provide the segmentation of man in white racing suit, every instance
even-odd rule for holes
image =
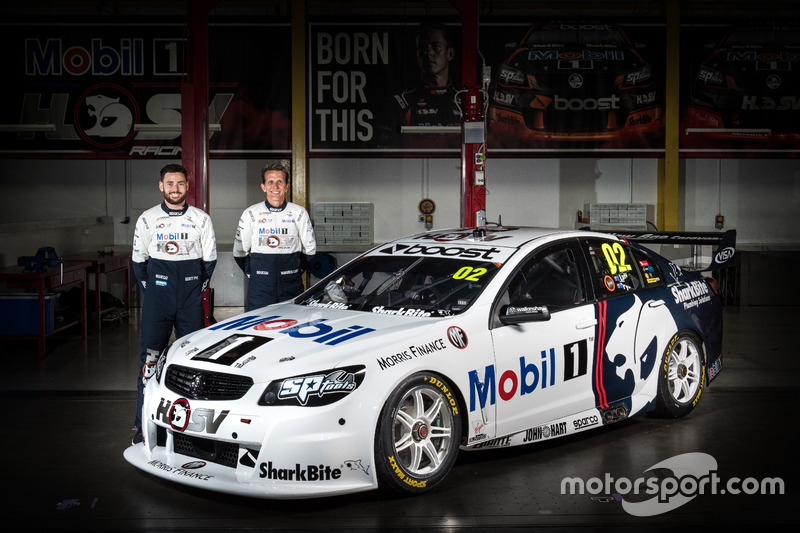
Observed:
[[[162,168],[159,188],[164,194],[164,202],[145,211],[137,220],[133,242],[132,267],[143,295],[141,315],[141,370],[137,384],[137,405],[134,423],[134,444],[141,441],[143,393],[145,383],[155,373],[155,365],[162,350],[168,345],[174,327],[176,339],[202,328],[204,324],[202,294],[210,279],[217,261],[215,237],[212,221],[207,213],[186,203],[188,188],[187,170],[181,165],[171,164]]]
[[[302,206],[286,201],[285,197],[289,187],[289,172],[282,164],[271,164],[263,168],[261,174],[262,180],[261,187],[266,195],[266,201],[248,207],[241,216],[235,237],[233,249],[233,258],[249,279],[246,307],[248,311],[295,297],[303,292],[302,274],[310,257],[316,253],[316,242],[310,217]]]

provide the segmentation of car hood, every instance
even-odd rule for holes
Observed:
[[[378,357],[393,354],[393,345],[408,344],[409,339],[434,340],[430,331],[435,328],[437,339],[446,336],[446,329],[439,324],[448,318],[424,318],[332,309],[322,309],[291,304],[277,304],[231,318],[182,338],[173,344],[167,362],[171,365],[175,364],[230,374],[250,376],[256,383],[287,376],[330,369],[345,365],[364,364]]]

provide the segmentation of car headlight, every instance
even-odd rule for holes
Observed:
[[[726,77],[718,70],[707,67],[701,67],[697,75],[697,79],[701,85],[716,87],[724,87],[726,84]]]
[[[624,78],[622,84],[622,88],[639,87],[650,83],[652,76],[650,67],[646,65],[638,69],[627,73]]]
[[[526,80],[527,78],[524,72],[506,65],[502,65],[498,73],[498,80],[505,85],[512,85],[523,86],[527,85]]]
[[[161,353],[156,363],[155,379],[157,383],[161,383],[161,377],[166,363],[167,355],[172,345],[173,344],[169,344]]]
[[[332,404],[353,392],[363,382],[365,375],[365,366],[357,365],[275,380],[271,381],[257,403],[262,406],[292,405],[309,406],[319,406]]]

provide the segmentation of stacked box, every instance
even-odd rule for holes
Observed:
[[[353,203],[322,202],[314,204],[312,211],[317,246],[373,246],[373,223],[374,215],[372,203]]]
[[[589,206],[589,223],[592,228],[599,227],[607,227],[620,228],[632,230],[646,230],[648,213],[647,204],[641,203],[591,203]]]

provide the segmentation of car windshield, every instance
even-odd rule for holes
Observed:
[[[570,25],[546,30],[538,29],[531,31],[524,46],[528,48],[547,46],[598,45],[615,46],[627,46],[626,39],[618,29],[612,27],[600,25],[591,25],[584,27],[577,25]]]
[[[458,314],[467,309],[495,275],[500,265],[493,262],[411,256],[367,256],[350,263],[314,287],[296,302],[302,305],[325,308],[359,310],[376,313],[423,317],[432,316],[448,316]]]
[[[725,43],[728,46],[745,46],[754,50],[753,54],[755,58],[755,45],[790,47],[797,48],[797,45],[800,41],[800,31],[795,27],[777,27],[773,28],[739,28],[731,32]]]

